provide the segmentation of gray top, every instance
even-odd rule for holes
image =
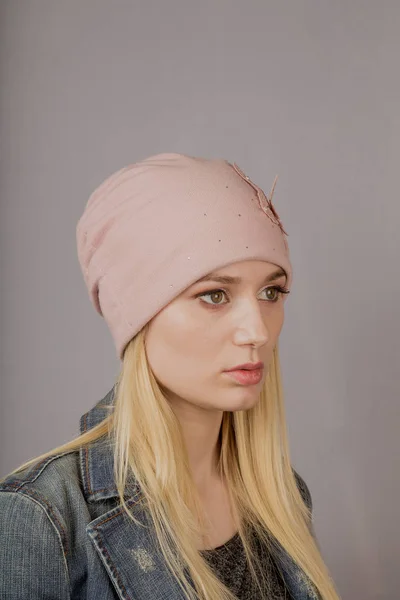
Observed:
[[[237,532],[233,537],[224,544],[213,549],[200,551],[201,553],[216,573],[219,578],[239,600],[289,600],[291,597],[285,586],[284,582],[267,548],[256,540],[256,551],[261,563],[267,583],[261,597],[260,592],[253,580],[250,571],[248,567],[244,550],[239,534]]]

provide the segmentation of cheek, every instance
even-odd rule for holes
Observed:
[[[283,318],[277,322],[275,332],[275,338],[277,339],[279,336],[282,330],[283,326]]]
[[[272,317],[267,325],[269,331],[272,338],[276,341],[282,329],[284,321],[284,309],[283,305],[280,305]]]
[[[149,363],[154,375],[163,385],[172,390],[188,381],[192,386],[196,384],[196,380],[202,378],[209,368],[209,363],[211,359],[210,344],[199,327],[193,323],[179,311],[175,312],[170,312],[158,315],[150,325],[146,339],[146,350]]]

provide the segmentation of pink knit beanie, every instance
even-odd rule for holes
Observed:
[[[178,295],[200,278],[212,271],[234,262],[253,259],[267,261],[282,267],[287,275],[287,288],[292,282],[292,271],[286,234],[270,199],[236,166],[222,160],[196,158],[177,154],[161,154],[123,168],[109,177],[91,195],[77,226],[78,257],[91,300],[99,314],[104,317],[111,332],[118,355],[121,360],[126,345],[146,323]]]

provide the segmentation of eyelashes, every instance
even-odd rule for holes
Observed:
[[[263,292],[271,290],[274,290],[278,293],[274,299],[264,299],[264,301],[271,303],[276,303],[282,295],[290,293],[290,290],[282,286],[277,285],[275,286],[270,286],[263,289]],[[199,298],[203,298],[211,296],[215,294],[221,293],[229,298],[229,294],[226,290],[219,288],[212,290],[198,294],[194,297]],[[216,303],[204,301],[204,303],[213,308],[221,306],[227,304],[227,302],[218,302]]]

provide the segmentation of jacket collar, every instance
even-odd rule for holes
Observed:
[[[118,497],[118,491],[116,486],[113,468],[114,466],[113,445],[112,441],[104,438],[80,450],[80,465],[83,487],[85,496],[88,501],[95,501]],[[115,385],[94,407],[82,416],[80,420],[80,432],[85,433],[103,421],[114,407]],[[129,487],[129,492],[136,492],[138,487],[137,484]]]

